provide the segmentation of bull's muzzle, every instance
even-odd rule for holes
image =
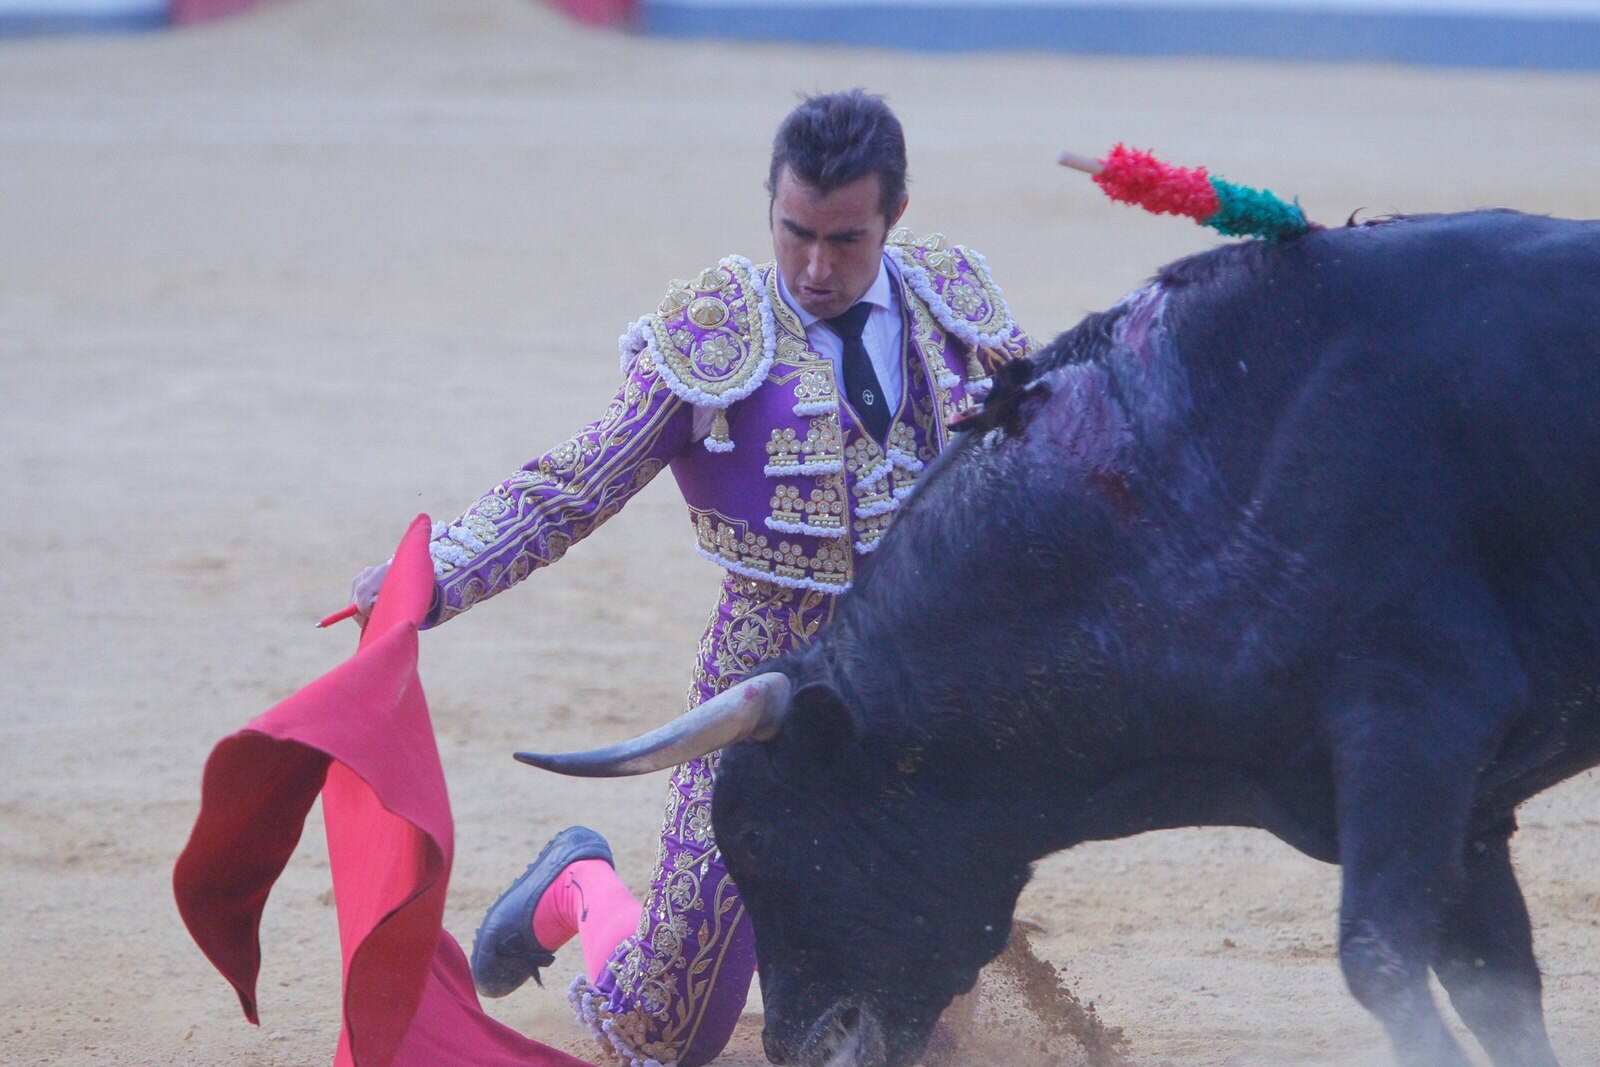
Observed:
[[[762,1031],[763,1047],[770,1063],[795,1067],[879,1067],[886,1062],[884,1044],[880,1029],[870,1015],[853,1004],[840,1004],[829,1010],[800,1037],[786,1041],[769,1026]]]

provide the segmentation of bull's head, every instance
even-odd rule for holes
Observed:
[[[917,753],[881,751],[833,689],[813,683],[797,690],[783,673],[756,676],[646,736],[606,749],[565,755],[517,754],[524,762],[571,775],[610,776],[648,773],[722,748],[712,804],[716,838],[754,924],[765,1013],[764,1045],[771,1062],[802,1067],[901,1067],[919,1056],[940,1013],[1004,947],[1018,895],[1028,875],[1027,862],[1005,854],[998,826],[976,802],[946,790],[926,789]]]

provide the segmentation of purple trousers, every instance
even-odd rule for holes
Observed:
[[[718,753],[680,765],[671,776],[656,866],[637,932],[619,944],[596,982],[579,975],[568,993],[579,1021],[594,1032],[604,1054],[630,1067],[694,1067],[712,1060],[725,1046],[744,1007],[756,963],[754,937],[738,893],[715,846],[711,822],[712,781]],[[729,573],[700,644],[687,706],[697,706],[740,680],[765,661],[806,644],[833,612],[834,594],[781,586]]]

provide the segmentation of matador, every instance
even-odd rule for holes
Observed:
[[[617,511],[664,467],[670,467],[687,505],[696,550],[725,571],[695,662],[687,703],[697,707],[769,660],[810,641],[860,572],[925,468],[947,444],[951,422],[983,395],[997,366],[1031,350],[980,255],[935,234],[920,239],[897,225],[907,203],[904,141],[899,122],[881,98],[857,90],[806,98],[777,130],[768,181],[774,261],[758,265],[736,255],[670,286],[657,308],[631,325],[620,339],[622,383],[601,418],[523,467],[452,522],[435,524],[431,545],[437,588],[428,625],[440,624],[553,562]],[[671,777],[654,873],[642,903],[621,882],[603,836],[581,825],[561,832],[488,911],[475,939],[471,962],[480,994],[504,996],[552,963],[561,943],[579,936],[586,966],[568,992],[580,1022],[592,1029],[604,1054],[632,1067],[695,1067],[722,1050],[744,1005],[757,962],[750,925],[717,851],[710,822],[714,755],[682,765]],[[356,602],[369,607],[382,567],[357,578]]]

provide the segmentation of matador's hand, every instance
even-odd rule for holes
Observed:
[[[350,598],[357,611],[357,618],[361,625],[365,626],[389,567],[389,562],[367,567],[358,573],[352,581]]]

